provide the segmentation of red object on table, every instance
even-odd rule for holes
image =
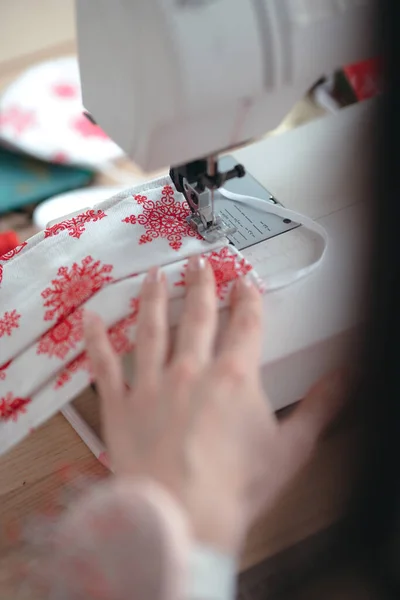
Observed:
[[[18,236],[16,232],[11,230],[11,231],[0,232],[0,257],[17,247],[20,243]]]
[[[343,70],[356,96],[359,101],[365,100],[374,97],[382,92],[383,87],[382,82],[382,62],[380,58],[375,58],[347,66]]]

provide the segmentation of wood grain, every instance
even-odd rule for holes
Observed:
[[[326,439],[321,441],[312,460],[281,497],[275,508],[257,523],[250,533],[242,560],[242,569],[246,569],[327,528],[339,518],[345,510],[357,471],[357,455],[355,451],[359,432],[355,424],[341,427]],[[42,512],[54,501],[65,483],[60,474],[65,465],[73,465],[77,473],[96,476],[105,476],[106,472],[93,456],[61,415],[57,415],[35,432],[25,441],[0,460],[0,531],[6,532],[8,523],[23,523],[31,516]],[[74,404],[94,430],[100,435],[100,423],[97,396],[88,388]],[[6,536],[0,538],[0,555],[11,549]]]

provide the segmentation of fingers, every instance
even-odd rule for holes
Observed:
[[[166,359],[168,336],[167,313],[167,289],[164,274],[157,267],[149,271],[142,288],[141,294],[136,336],[136,372],[135,376],[138,387],[143,383],[156,380],[160,374]]]
[[[193,257],[189,260],[186,280],[187,284],[183,315],[178,329],[173,360],[177,361],[182,358],[188,361],[192,360],[196,368],[202,368],[209,360],[212,352],[216,330],[217,320],[217,299],[215,289],[215,279],[209,262],[202,257]]]
[[[223,363],[227,361],[228,365],[232,362],[245,371],[258,369],[260,361],[262,334],[262,302],[260,293],[250,280],[241,277],[237,282],[232,294],[230,319],[220,348],[219,361]]]
[[[320,437],[341,411],[347,399],[347,392],[349,388],[349,384],[346,371],[341,370],[333,372],[316,383],[291,416],[280,425],[283,446],[287,448],[291,455],[295,455],[297,460],[306,459]]]
[[[102,402],[102,406],[103,418],[106,428],[117,432],[120,424],[124,419],[125,411],[124,401],[125,395],[125,388],[121,364],[110,343],[105,326],[100,317],[93,313],[86,311],[84,313],[84,334],[87,352],[90,360],[94,377]]]

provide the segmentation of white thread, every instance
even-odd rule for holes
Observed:
[[[322,226],[312,219],[304,215],[278,205],[273,205],[260,198],[234,193],[223,188],[218,189],[222,196],[233,201],[242,203],[255,208],[265,213],[272,214],[284,219],[288,219],[303,226],[310,231],[317,234],[323,240],[323,248],[319,256],[313,263],[295,270],[290,270],[281,274],[272,276],[264,283],[264,288],[266,292],[276,291],[287,287],[309,275],[320,267],[325,257],[328,245],[328,235],[326,231]]]

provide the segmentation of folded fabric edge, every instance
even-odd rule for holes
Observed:
[[[172,181],[169,176],[164,176],[153,179],[147,182],[122,191],[114,195],[100,203],[94,205],[91,209],[98,210],[102,210],[111,208],[118,202],[127,198],[132,195],[151,190],[166,185],[172,185]],[[41,242],[45,239],[44,234],[44,230],[42,230],[33,235],[13,250],[0,257],[0,265],[5,263],[10,264],[10,261],[15,262],[19,260]],[[64,217],[62,217],[56,222],[62,222]],[[0,292],[1,290],[1,278],[0,280]]]
[[[81,349],[77,356],[72,357],[70,361],[66,364],[62,365],[58,371],[47,379],[44,386],[31,395],[29,403],[29,408],[21,406],[23,413],[19,422],[20,427],[16,427],[14,422],[6,422],[0,423],[0,455],[5,453],[25,438],[33,428],[34,430],[53,416],[67,404],[83,391],[90,384],[90,375],[83,372],[74,377],[74,383],[69,393],[65,393],[62,398],[58,402],[54,400],[55,393],[54,384],[57,379],[71,364],[75,362],[84,351]],[[250,270],[244,275],[250,278],[259,290],[263,293],[263,285],[261,280],[250,264]],[[178,309],[175,305],[175,318],[172,318],[171,327],[177,324],[179,320],[177,316],[181,314],[182,304],[182,298],[172,298],[170,304],[171,306],[179,303]],[[237,249],[230,245],[228,247],[230,252],[238,257],[248,263]],[[121,315],[112,320],[111,327],[124,320],[129,315],[125,314],[121,319]],[[37,411],[37,399],[42,398],[44,410]],[[38,413],[37,418],[32,419],[32,412]],[[227,302],[220,304],[220,308],[226,307]],[[187,258],[178,262],[187,263]],[[35,411],[32,410],[31,405],[35,405]],[[234,279],[230,282],[233,286]],[[132,344],[134,341],[134,335],[132,340]],[[0,402],[5,399],[0,398]],[[89,303],[91,299],[87,301]]]

